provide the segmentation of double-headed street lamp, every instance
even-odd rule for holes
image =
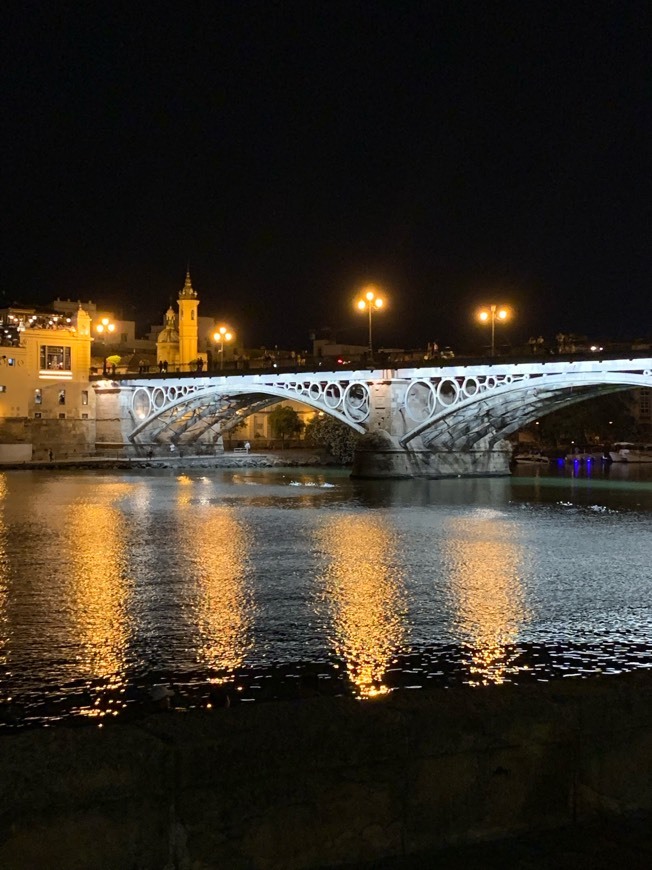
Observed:
[[[506,307],[493,304],[478,311],[478,319],[482,322],[490,322],[491,326],[491,356],[495,356],[495,326],[496,320],[505,321],[510,317],[510,310]]]
[[[103,363],[103,374],[107,375],[107,339],[115,330],[115,324],[107,317],[103,317],[99,323],[95,327],[96,331],[102,339],[104,344]]]
[[[362,297],[356,300],[356,306],[358,310],[363,311],[368,310],[368,342],[370,359],[373,359],[372,321],[372,315],[373,311],[380,310],[384,305],[384,298],[378,295],[374,287],[368,287],[363,293]]]
[[[234,334],[229,327],[224,326],[220,326],[214,334],[213,337],[214,341],[219,345],[220,365],[220,369],[223,369],[224,355],[224,344],[234,339]]]

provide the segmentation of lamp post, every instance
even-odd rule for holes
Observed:
[[[213,336],[214,341],[219,345],[220,365],[220,369],[223,369],[224,355],[224,344],[234,339],[234,334],[227,326],[220,326]]]
[[[478,313],[478,319],[482,322],[490,322],[491,326],[491,357],[495,356],[495,326],[496,320],[503,321],[507,320],[509,316],[509,310],[505,307],[492,304],[486,308],[481,309]]]
[[[111,335],[115,330],[115,324],[107,317],[103,317],[100,322],[96,325],[95,329],[102,339],[104,344],[103,361],[103,374],[107,375],[107,337]]]
[[[372,313],[382,308],[384,304],[384,298],[377,294],[375,288],[369,287],[364,291],[362,296],[355,303],[358,310],[368,312],[368,341],[370,360],[373,360],[372,320]]]

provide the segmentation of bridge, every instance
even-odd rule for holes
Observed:
[[[551,411],[594,397],[637,387],[652,387],[652,358],[608,359],[591,357],[577,359],[547,358],[538,361],[500,361],[378,369],[210,374],[192,373],[93,379],[96,392],[97,445],[120,449],[128,457],[169,450],[171,444],[194,452],[210,452],[220,437],[249,415],[277,402],[294,400],[336,419],[361,435],[354,461],[353,475],[361,477],[387,478],[508,475],[511,450],[507,437]]]

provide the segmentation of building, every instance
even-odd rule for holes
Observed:
[[[183,287],[178,295],[178,319],[171,305],[166,313],[163,328],[159,333],[156,340],[157,356],[157,363],[160,368],[167,371],[185,371],[202,370],[207,367],[208,360],[205,352],[199,350],[199,319],[198,314],[199,298],[192,286],[189,270],[188,269]]]
[[[0,357],[0,462],[16,462],[50,458],[50,452],[68,457],[87,455],[94,451],[95,437],[95,403],[89,380],[91,361],[91,317],[80,305],[73,315],[16,307],[0,311],[3,336]]]

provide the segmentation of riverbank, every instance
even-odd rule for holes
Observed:
[[[1,866],[107,870],[118,867],[289,870],[343,867],[490,867],[508,864],[528,868],[565,867],[570,843],[574,867],[612,867],[623,830],[631,836],[621,854],[629,868],[649,866],[649,820],[652,813],[652,677],[645,672],[621,676],[525,685],[422,692],[405,691],[365,703],[342,698],[182,712],[164,711],[130,724],[34,730],[0,737],[0,862]],[[610,831],[610,864],[601,863],[590,833]]]
[[[213,455],[201,454],[181,454],[146,457],[126,457],[118,455],[90,456],[75,456],[62,458],[44,459],[18,463],[0,463],[0,470],[51,469],[71,468],[88,469],[106,469],[187,468],[221,468],[225,469],[281,467],[342,467],[337,461],[323,449],[294,449],[244,453],[229,451]]]

